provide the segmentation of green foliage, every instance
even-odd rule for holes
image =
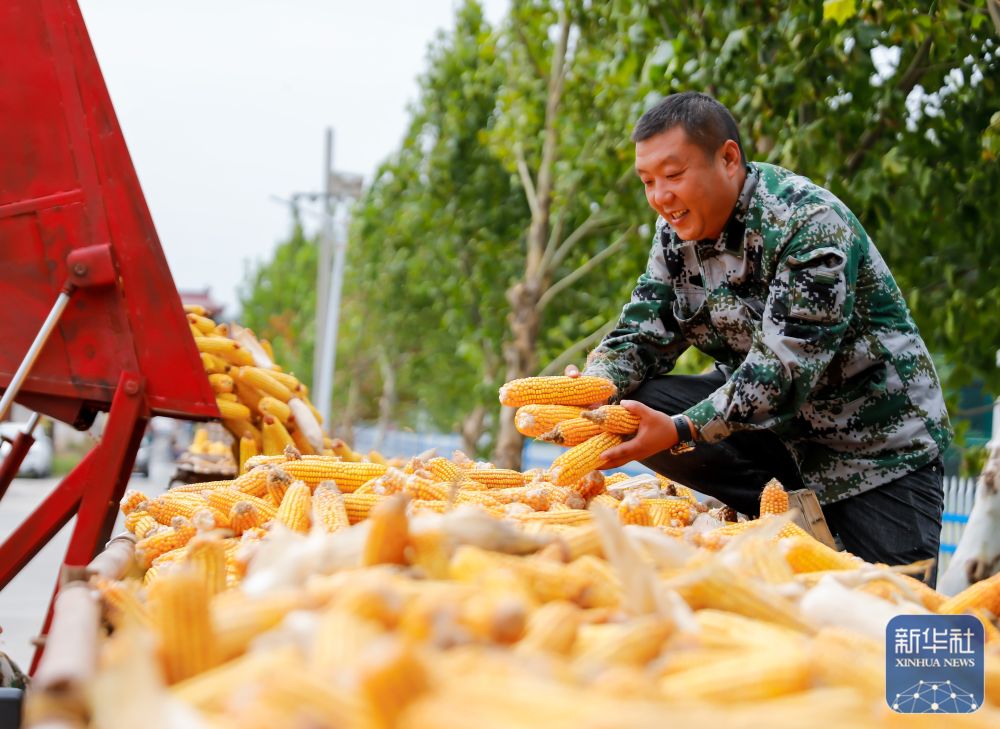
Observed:
[[[293,372],[305,383],[311,383],[315,336],[314,319],[318,249],[315,240],[305,237],[301,224],[296,218],[289,239],[278,246],[271,261],[249,264],[238,292],[241,324],[250,328],[260,337],[270,340],[277,361],[286,371]]]
[[[942,371],[951,388],[978,377],[994,392],[1000,389],[994,358],[1000,326],[1000,232],[996,211],[1000,197],[1000,49],[984,0],[939,0],[914,4],[853,0],[747,3],[514,0],[501,27],[489,28],[476,1],[468,0],[457,11],[456,29],[435,39],[405,138],[354,211],[335,388],[340,409],[353,387],[362,417],[373,418],[387,382],[380,359],[394,371],[395,420],[402,425],[455,429],[477,405],[496,417],[496,387],[503,379],[511,333],[512,292],[519,282],[559,291],[538,307],[540,318],[532,343],[538,372],[615,316],[644,264],[653,219],[631,170],[633,149],[627,135],[640,114],[665,94],[692,89],[708,91],[734,111],[749,158],[784,165],[829,187],[854,210],[893,270],[930,348],[950,365]],[[311,360],[312,277],[283,246],[273,266],[303,276],[297,284],[265,266],[250,273],[244,299],[248,324],[273,338],[291,365],[306,371]],[[584,226],[587,234],[548,267],[537,267],[530,241],[540,233],[558,243]],[[557,109],[552,113],[554,61],[564,22],[569,31]],[[546,214],[531,214],[529,190],[550,185]],[[624,246],[591,271],[586,264],[624,235]],[[684,365],[696,372],[705,364],[692,354]],[[898,62],[886,67],[875,62],[898,53]],[[563,289],[557,283],[576,271],[582,273]]]

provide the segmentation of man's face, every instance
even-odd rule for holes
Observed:
[[[711,156],[689,140],[683,128],[678,126],[636,143],[636,171],[643,183],[647,200],[652,208],[663,217],[682,240],[714,239],[719,237],[737,201],[744,178],[738,145],[729,139]]]

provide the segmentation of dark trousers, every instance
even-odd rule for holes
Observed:
[[[868,561],[892,565],[905,564],[938,556],[943,506],[943,468],[939,460],[890,482],[855,496],[822,507],[831,532],[838,537],[846,550]],[[764,430],[738,432],[715,444],[699,443],[693,451],[678,456],[662,451],[641,462],[649,468],[726,504],[745,515],[756,516],[759,512],[759,494],[770,478],[777,478],[788,491],[805,487],[795,461],[775,433]],[[677,414],[701,401],[727,380],[720,371],[700,375],[670,375],[646,381],[628,397],[667,414]],[[933,586],[936,582],[936,562],[927,581]]]

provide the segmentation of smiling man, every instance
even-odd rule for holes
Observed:
[[[649,260],[617,325],[589,356],[585,373],[609,377],[617,386],[623,404],[642,419],[636,437],[605,453],[611,468],[635,460],[748,514],[757,515],[759,490],[774,476],[790,489],[807,487],[816,491],[830,527],[848,550],[870,561],[900,564],[937,556],[943,500],[941,454],[950,440],[950,426],[935,368],[891,273],[855,215],[834,194],[787,169],[746,160],[735,120],[725,107],[705,94],[687,92],[669,96],[641,117],[634,130],[636,169],[650,205],[659,215]],[[717,360],[714,372],[697,376],[669,375],[679,356],[691,345]]]

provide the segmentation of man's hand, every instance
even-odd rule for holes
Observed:
[[[669,415],[652,409],[637,401],[624,399],[620,404],[631,413],[639,417],[640,421],[636,434],[629,440],[604,452],[601,458],[606,461],[601,470],[617,468],[633,461],[639,461],[661,451],[672,448],[679,441],[675,425]]]
[[[573,378],[577,378],[581,376],[581,373],[577,366],[573,364],[569,364],[564,369],[564,376]],[[593,403],[583,407],[587,408],[585,409],[593,410],[609,403],[606,401]]]

